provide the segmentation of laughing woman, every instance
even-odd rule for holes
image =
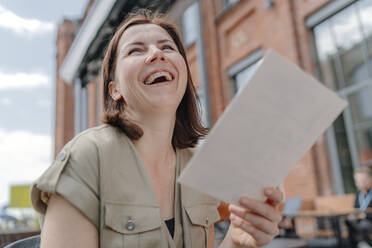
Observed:
[[[146,14],[137,14],[129,17],[119,28],[112,38],[103,62],[102,71],[104,90],[104,125],[90,129],[78,135],[65,146],[53,164],[34,184],[32,190],[32,202],[36,210],[42,214],[41,247],[108,247],[153,247],[192,248],[213,247],[214,235],[213,224],[219,220],[218,201],[206,195],[197,192],[176,183],[175,180],[192,156],[190,151],[205,134],[207,130],[201,126],[198,114],[196,96],[183,46],[175,27],[163,17],[156,17]],[[276,207],[282,199],[282,193],[275,188],[266,188],[267,201],[263,202],[242,196],[239,206],[229,205],[231,226],[221,247],[255,247],[267,244],[278,234],[278,225],[280,214]]]

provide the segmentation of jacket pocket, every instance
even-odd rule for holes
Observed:
[[[190,231],[191,237],[192,247],[208,247],[209,241],[209,234],[211,226],[215,224],[220,218],[219,213],[216,205],[208,204],[199,204],[201,205],[196,205],[185,207],[186,212],[190,220],[191,224],[191,233]]]
[[[109,243],[109,247],[161,247],[162,239],[161,224],[161,220],[159,207],[146,205],[118,203],[105,203],[104,212],[104,216],[106,235],[104,243]]]

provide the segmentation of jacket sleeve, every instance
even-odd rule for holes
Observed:
[[[36,180],[31,189],[31,202],[36,211],[42,214],[42,219],[45,214],[47,208],[49,197],[53,194],[58,194],[64,197],[70,203],[74,206],[84,215],[97,227],[99,222],[99,158],[98,151],[95,142],[82,135],[75,138],[64,147],[50,167]]]

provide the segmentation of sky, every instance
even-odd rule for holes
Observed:
[[[58,25],[65,19],[77,19],[81,18],[89,0],[75,0],[53,1],[37,0],[30,1],[24,0],[0,0],[0,207],[9,202],[9,195],[10,185],[29,184],[33,181],[51,164],[53,155],[55,92],[56,42]]]

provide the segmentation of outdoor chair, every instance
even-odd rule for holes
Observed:
[[[34,236],[19,240],[8,245],[3,248],[39,248],[40,246],[40,235],[35,235],[37,236]]]

